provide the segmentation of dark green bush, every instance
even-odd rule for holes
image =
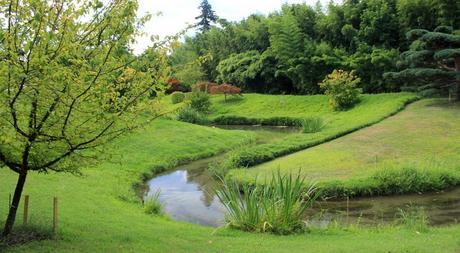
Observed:
[[[185,98],[185,94],[181,92],[173,92],[171,95],[171,100],[173,104],[177,104],[183,102]]]
[[[209,121],[206,116],[202,113],[190,107],[186,107],[179,111],[179,112],[177,116],[177,120],[194,124],[198,124],[203,125],[209,124]]]
[[[191,93],[189,97],[190,101],[190,107],[195,110],[201,113],[209,113],[212,103],[211,105],[210,95],[204,92],[196,91]]]

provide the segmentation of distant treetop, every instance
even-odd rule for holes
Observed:
[[[217,22],[218,18],[218,17],[212,9],[212,7],[207,0],[203,0],[200,5],[199,8],[201,12],[201,14],[194,19],[198,20],[198,21],[196,25],[201,32],[204,32],[209,30],[212,28],[212,24]]]

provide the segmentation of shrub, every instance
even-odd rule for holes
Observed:
[[[146,214],[157,215],[163,215],[164,213],[163,207],[159,200],[160,192],[161,191],[156,191],[155,193],[147,198],[144,203],[144,211]]]
[[[341,70],[335,70],[330,74],[328,75],[320,85],[320,86],[330,98],[330,103],[334,110],[344,110],[351,107],[356,104],[359,100],[359,95],[362,89],[356,88],[360,81],[360,78],[356,77],[353,71],[349,72]]]
[[[195,124],[205,125],[209,123],[209,121],[205,115],[190,107],[186,107],[179,111],[177,118],[180,121],[186,122],[190,123]]]
[[[325,125],[323,120],[321,119],[323,118],[315,117],[309,117],[311,118],[307,118],[302,121],[302,132],[305,133],[313,133],[320,132]]]
[[[171,94],[175,92],[187,92],[188,90],[188,88],[183,85],[181,81],[175,78],[171,78],[168,80],[166,94]]]
[[[171,96],[171,100],[173,104],[177,104],[183,102],[185,98],[185,94],[181,92],[173,92]]]
[[[210,87],[209,93],[214,94],[224,94],[224,100],[227,101],[227,95],[234,95],[234,96],[238,95],[242,96],[241,94],[242,90],[239,88],[230,84],[223,84],[219,85]]]
[[[196,91],[191,93],[189,97],[190,101],[190,107],[195,110],[201,113],[208,113],[210,112],[211,102],[210,97],[207,93],[203,92],[196,92]]]
[[[229,226],[238,229],[251,232],[266,232],[278,234],[287,234],[304,231],[305,225],[303,219],[305,210],[310,207],[316,200],[316,187],[312,184],[306,187],[305,179],[299,175],[295,176],[291,175],[283,175],[279,172],[273,175],[271,180],[267,183],[262,185],[251,186],[247,185],[241,186],[234,181],[223,181],[222,188],[217,191],[217,195],[227,210],[226,219]]]

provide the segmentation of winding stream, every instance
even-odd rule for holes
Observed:
[[[442,225],[456,223],[460,220],[460,187],[449,191],[437,193],[365,198],[359,198],[348,201],[323,201],[319,203],[305,214],[311,221],[320,225],[326,225],[335,220],[339,220],[344,223],[377,224],[393,222],[402,208],[406,210],[410,207],[423,208],[428,216],[431,225]],[[148,190],[145,194],[146,197],[160,190],[159,200],[164,206],[166,213],[174,219],[203,225],[217,227],[224,224],[225,209],[213,191],[218,187],[219,183],[207,170],[208,164],[223,158],[223,154],[215,157],[195,161],[159,175],[147,182]],[[223,128],[230,129],[247,130],[255,132],[259,143],[271,141],[299,131],[297,129],[287,128],[240,126],[227,126]]]

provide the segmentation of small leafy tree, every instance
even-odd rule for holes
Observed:
[[[224,94],[224,100],[227,101],[227,95],[241,95],[242,90],[239,88],[230,84],[222,84],[220,85],[211,87],[210,92],[212,94]]]
[[[5,21],[0,23],[0,168],[6,167],[18,174],[18,179],[11,205],[2,235],[7,236],[11,232],[22,193],[29,172],[58,172],[79,173],[79,168],[97,158],[88,156],[87,150],[97,151],[99,147],[134,128],[137,124],[132,118],[141,110],[151,107],[149,97],[151,90],[159,84],[166,82],[165,53],[152,48],[149,50],[164,56],[142,63],[143,72],[135,63],[136,57],[131,54],[127,46],[138,32],[138,28],[146,19],[136,19],[137,2],[129,0],[108,1],[105,5],[98,1],[82,1],[64,0],[50,1],[30,0],[24,1],[0,0],[0,15]]]
[[[330,98],[330,103],[334,110],[344,110],[351,107],[359,101],[359,94],[361,93],[361,89],[357,88],[361,78],[356,77],[353,72],[349,72],[341,70],[335,70],[330,74],[328,75],[320,85],[320,86]]]
[[[407,38],[413,42],[409,51],[404,52],[401,56],[402,60],[400,64],[405,69],[399,72],[391,72],[385,73],[384,77],[394,80],[406,82],[420,91],[429,92],[450,92],[455,91],[457,100],[460,100],[460,35],[453,35],[451,27],[442,26],[437,28],[432,32],[422,29],[418,29],[412,30],[407,33]]]

